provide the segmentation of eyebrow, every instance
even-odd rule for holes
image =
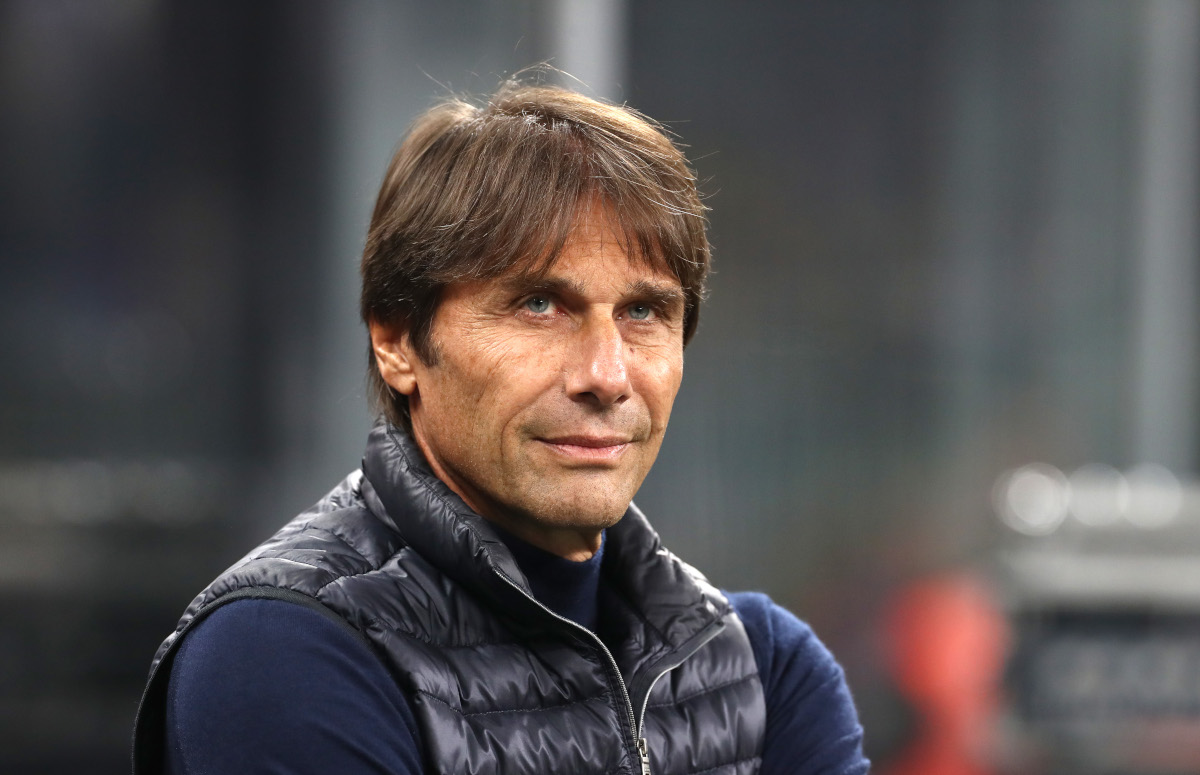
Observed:
[[[644,280],[640,280],[630,286],[627,295],[650,301],[664,309],[677,309],[684,307],[684,297],[682,290],[673,286]]]
[[[506,293],[515,293],[522,294],[539,293],[578,298],[587,298],[587,289],[582,283],[567,277],[548,277],[536,275],[531,272],[522,272],[500,282],[500,287],[504,288]],[[686,304],[682,288],[646,280],[639,280],[626,287],[622,295],[626,298],[646,301],[666,312],[677,314],[683,311]]]
[[[501,283],[503,287],[514,292],[529,293],[541,292],[560,295],[584,296],[586,291],[582,283],[566,278],[559,278],[539,276],[535,274],[522,273],[507,279]]]
[[[586,289],[584,285],[575,280],[559,277],[540,277],[536,275],[523,273],[509,278],[502,283],[505,288],[515,292],[528,293],[540,292],[563,296],[586,297]],[[665,309],[684,307],[684,295],[681,289],[666,284],[653,282],[648,280],[640,280],[628,286],[623,296],[646,300]]]

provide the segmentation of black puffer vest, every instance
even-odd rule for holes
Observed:
[[[166,685],[171,661],[182,635],[220,604],[248,597],[275,598],[309,606],[347,627],[380,657],[408,698],[419,725],[428,773],[645,773],[745,774],[758,771],[765,725],[765,704],[754,657],[742,624],[723,597],[694,570],[666,551],[635,506],[607,533],[603,572],[610,595],[603,608],[611,651],[594,634],[537,603],[510,552],[487,523],[432,474],[408,436],[389,425],[373,429],[362,468],[216,580],[191,603],[178,626],[157,651],[137,719],[134,744],[134,774],[162,771]]]

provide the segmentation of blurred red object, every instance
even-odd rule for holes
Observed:
[[[990,775],[998,769],[992,766],[991,732],[1000,704],[1000,682],[1010,638],[1008,623],[983,582],[966,572],[920,580],[902,589],[888,603],[884,619],[886,656],[893,681],[917,715],[914,738],[891,761],[880,764],[879,775]]]

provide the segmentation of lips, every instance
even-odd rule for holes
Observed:
[[[537,439],[559,455],[575,461],[600,463],[617,459],[628,448],[632,440],[625,436],[614,436],[569,435]]]
[[[578,435],[571,435],[542,439],[546,443],[592,448],[600,448],[625,445],[632,440],[624,436],[600,436]]]

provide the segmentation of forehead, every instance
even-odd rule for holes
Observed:
[[[651,283],[657,286],[681,289],[682,284],[661,256],[643,254],[633,245],[608,207],[591,204],[580,210],[560,250],[551,260],[522,262],[497,277],[501,284],[523,284],[562,280],[593,285]]]

